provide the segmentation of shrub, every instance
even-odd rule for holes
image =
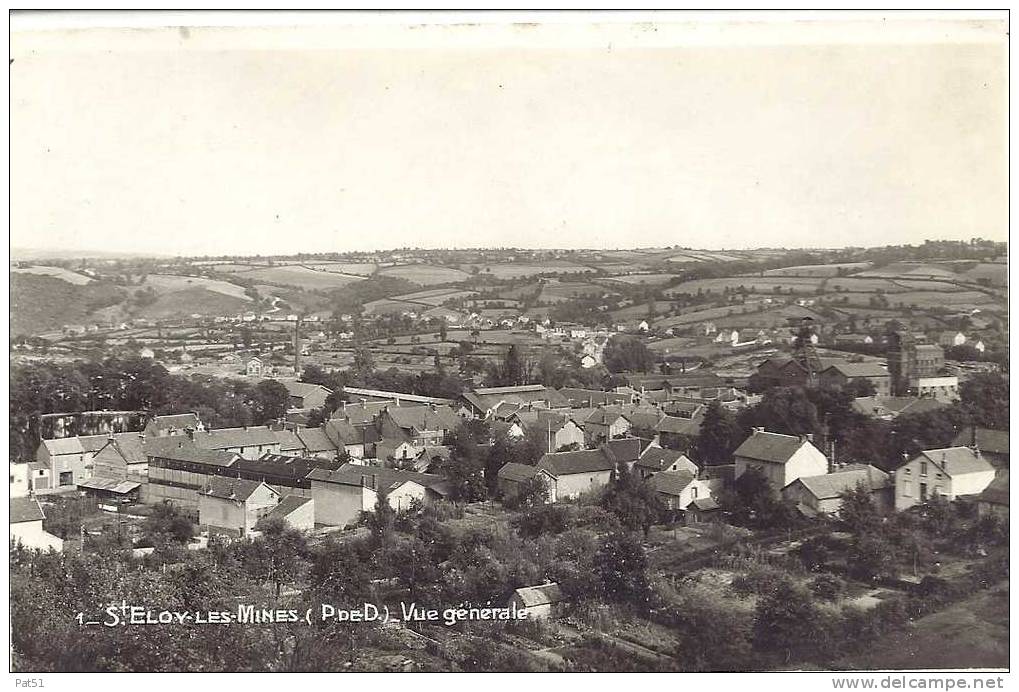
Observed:
[[[825,573],[819,575],[812,580],[808,587],[813,594],[819,599],[833,602],[839,599],[845,591],[846,585],[845,581],[834,574]]]

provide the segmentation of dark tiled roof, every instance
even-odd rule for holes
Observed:
[[[99,451],[108,448],[122,458],[127,464],[144,463],[147,459],[145,452],[142,435],[138,434],[127,436],[115,437],[107,442]]]
[[[194,433],[194,441],[197,446],[207,449],[224,449],[236,447],[267,446],[278,444],[278,440],[273,430],[263,426],[242,428],[227,428]]]
[[[543,455],[537,466],[555,476],[602,471],[611,471],[615,469],[616,463],[604,449],[595,449],[570,452],[550,453]]]
[[[263,484],[258,481],[217,476],[210,476],[201,492],[204,495],[221,499],[245,501]]]
[[[429,406],[416,406],[412,407],[392,406],[386,412],[397,426],[405,430],[413,429],[419,431],[455,430],[463,420],[449,406],[438,406],[433,408]]]
[[[15,498],[10,498],[10,524],[44,520],[45,517],[41,507],[36,499],[32,497],[19,497]]]
[[[541,605],[554,604],[563,600],[563,595],[560,588],[556,582],[543,585],[518,588],[515,593],[525,607],[532,607]]]
[[[777,463],[786,463],[804,443],[800,437],[768,432],[753,433],[734,451],[734,456]]]
[[[646,451],[636,463],[636,466],[653,471],[663,471],[678,461],[684,460],[682,464],[688,471],[695,472],[698,467],[682,453],[678,451],[660,448],[651,447]]]
[[[239,456],[234,453],[217,450],[210,450],[197,448],[188,440],[182,436],[163,438],[148,438],[145,443],[146,453],[147,458],[157,458],[225,467],[230,466]],[[174,444],[152,444],[157,442],[161,443],[165,442]]]
[[[829,370],[834,370],[840,373],[847,378],[866,377],[886,377],[890,375],[886,369],[875,362],[865,362],[857,363],[844,362],[835,364],[827,368],[825,372]]]
[[[147,433],[152,434],[162,431],[172,429],[184,430],[185,428],[197,429],[200,421],[196,413],[184,413],[180,414],[161,415],[156,416],[147,424],[145,429]]]
[[[921,454],[940,468],[951,477],[972,473],[994,471],[993,466],[985,459],[969,448],[962,446],[921,451]]]
[[[270,512],[268,516],[273,517],[280,517],[284,518],[308,503],[312,502],[312,498],[293,495],[284,495],[281,499],[278,505]]]
[[[674,416],[664,416],[658,423],[655,429],[660,433],[680,434],[684,435],[695,436],[700,432],[700,424],[698,420],[692,419],[687,419]]]
[[[674,471],[657,473],[648,480],[651,488],[658,492],[669,495],[678,496],[695,479],[695,475],[688,471],[682,470],[680,471]]]
[[[348,463],[335,470],[321,469],[315,469],[307,476],[312,480],[322,482],[344,485],[361,486],[363,477],[375,477],[375,489],[386,491],[394,488],[407,481],[412,481],[438,492],[443,492],[442,487],[446,480],[441,476],[433,474],[427,474],[377,467],[362,466]]]
[[[564,398],[568,400],[571,406],[580,407],[586,406],[591,407],[598,405],[622,404],[631,402],[631,395],[596,390],[592,390],[577,388],[568,388],[564,387],[558,391]]]
[[[338,448],[334,442],[330,440],[325,431],[321,428],[297,428],[295,433],[306,450],[311,453],[330,452],[336,452]]]
[[[866,488],[871,491],[889,487],[889,477],[887,473],[875,467],[867,465],[854,465],[854,466],[838,470],[828,474],[814,476],[802,477],[792,482],[802,484],[816,499],[831,499],[839,497],[843,493],[853,489],[862,484]]]
[[[640,458],[644,451],[648,449],[650,441],[645,439],[634,437],[627,437],[610,440],[603,443],[603,447],[608,451],[610,458],[617,462],[633,462]]]

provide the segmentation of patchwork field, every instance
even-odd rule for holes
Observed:
[[[401,278],[422,285],[433,285],[460,282],[466,280],[470,275],[462,270],[439,266],[423,264],[412,264],[408,265],[398,265],[381,269],[379,274]]]
[[[237,314],[250,309],[250,299],[242,299],[200,286],[165,293],[159,296],[156,301],[140,310],[139,316],[149,319],[154,319],[194,315],[211,316]]]
[[[542,303],[557,303],[566,302],[578,298],[590,296],[600,296],[610,290],[593,284],[562,282],[564,283],[548,283],[542,289],[539,299]]]
[[[354,263],[332,262],[324,262],[322,263],[306,263],[304,266],[321,271],[360,276],[367,277],[372,275],[378,267],[373,263]]]
[[[721,293],[727,288],[731,290],[737,290],[742,287],[751,292],[760,293],[773,293],[777,291],[807,294],[815,293],[824,280],[819,278],[791,278],[772,279],[757,277],[740,276],[740,277],[696,280],[682,283],[665,291],[666,295],[695,294],[699,291]]]
[[[443,289],[435,289],[400,295],[396,296],[392,296],[391,300],[398,301],[404,301],[434,306],[439,306],[450,300],[455,300],[464,299],[476,295],[476,292],[445,288]]]
[[[300,265],[290,265],[286,266],[276,266],[257,269],[243,273],[243,277],[260,281],[291,286],[307,290],[325,290],[342,287],[363,279],[365,277],[316,270]]]
[[[155,274],[149,274],[141,287],[152,287],[159,295],[197,288],[235,298],[242,301],[251,301],[251,297],[245,296],[243,287],[222,280],[179,275]]]
[[[837,276],[840,270],[844,272],[853,272],[865,270],[872,265],[868,262],[859,262],[857,263],[848,263],[817,265],[807,265],[788,267],[777,269],[768,270],[763,273],[767,276],[790,276],[813,277],[832,277]]]
[[[661,274],[635,274],[619,275],[608,277],[606,281],[618,282],[626,284],[637,285],[663,285],[676,278],[676,274],[659,273]]]
[[[596,271],[593,267],[581,265],[569,262],[557,261],[551,261],[546,263],[536,264],[523,264],[511,263],[478,265],[479,273],[491,276],[500,279],[512,279],[554,273],[580,273]]]
[[[24,268],[12,268],[12,272],[18,274],[29,274],[47,276],[62,280],[74,285],[84,285],[93,281],[91,277],[59,267],[37,265]]]

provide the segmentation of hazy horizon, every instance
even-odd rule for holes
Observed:
[[[976,238],[1007,241],[1007,79],[1005,22],[963,19],[805,22],[692,22],[671,14],[661,21],[640,24],[399,26],[230,29],[204,28],[13,32],[11,55],[11,245],[16,248],[158,256],[283,255],[420,248],[623,249],[678,246],[705,249],[869,247]]]

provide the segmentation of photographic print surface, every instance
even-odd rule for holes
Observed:
[[[10,594],[12,672],[409,672],[728,672],[1007,669],[1009,664],[1008,20],[1006,13],[739,13],[243,14],[229,27],[210,14],[12,15],[10,62]]]

